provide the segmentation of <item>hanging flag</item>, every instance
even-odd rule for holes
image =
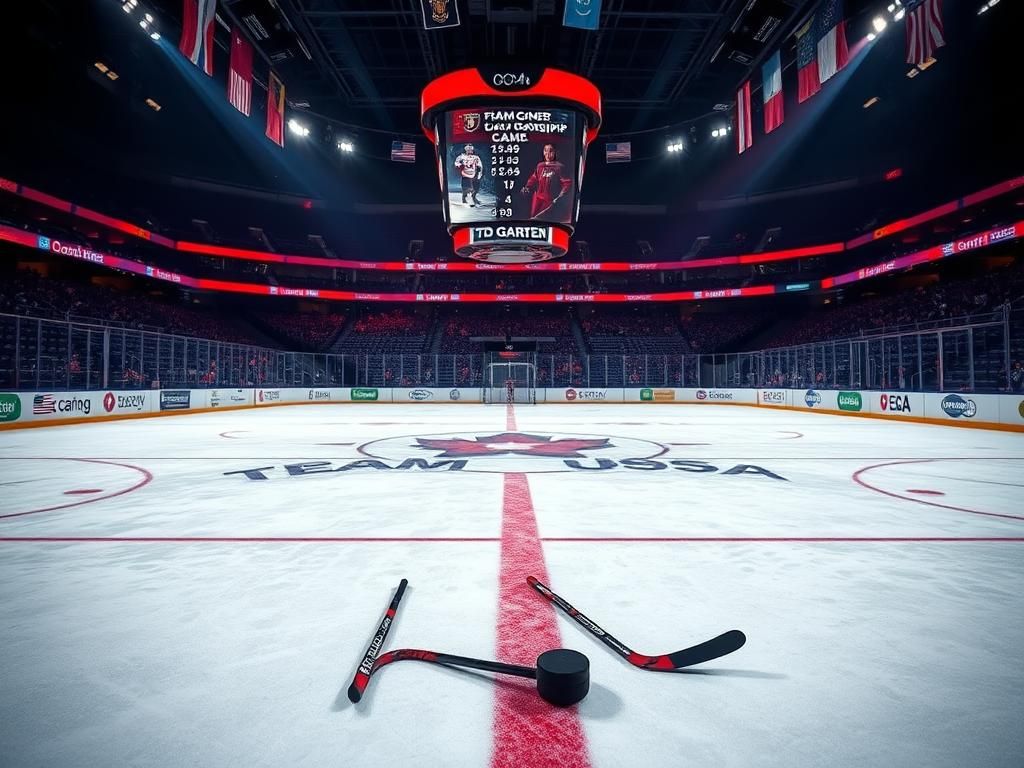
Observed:
[[[601,9],[601,0],[565,0],[565,7],[563,21],[564,26],[590,30],[594,30],[598,28]]]
[[[179,45],[179,49],[185,57],[201,68],[210,77],[213,73],[213,57],[214,23],[216,11],[216,0],[184,0],[182,36]]]
[[[816,14],[818,25],[817,57],[819,82],[824,83],[847,65],[849,56],[845,33],[845,22],[843,18],[843,0],[824,0]]]
[[[285,114],[285,88],[283,84],[273,71],[270,71],[268,79],[266,126],[266,137],[283,148],[284,142]]]
[[[751,107],[751,84],[748,80],[737,92],[737,146],[739,155],[752,146],[753,142]]]
[[[606,143],[606,144],[606,163],[616,163],[631,162],[631,142]]]
[[[248,117],[251,112],[251,107],[253,72],[252,64],[253,60],[253,48],[236,27],[232,31],[232,38],[230,55],[228,85],[228,101],[239,111]]]
[[[918,65],[928,61],[936,50],[945,45],[943,25],[941,0],[910,0],[905,4],[906,12],[906,63]]]
[[[425,29],[430,30],[460,26],[457,0],[420,0],[423,17],[423,24]]]
[[[394,162],[415,163],[415,144],[411,142],[396,141],[392,141],[391,152],[391,160]]]
[[[781,54],[777,51],[762,67],[764,116],[765,134],[770,133],[781,125],[784,119],[784,101],[782,83]]]
[[[798,103],[804,102],[820,90],[820,83],[816,58],[817,51],[815,38],[813,32],[815,28],[815,19],[813,15],[804,26],[796,32],[797,39]]]

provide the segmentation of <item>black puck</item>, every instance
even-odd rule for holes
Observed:
[[[557,649],[543,652],[537,659],[537,689],[540,696],[545,700],[557,706],[567,707],[582,701],[589,691],[589,659],[582,653],[568,649]]]

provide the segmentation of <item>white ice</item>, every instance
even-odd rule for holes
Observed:
[[[727,406],[650,404],[517,406],[517,431],[541,436],[603,438],[620,447],[582,451],[586,467],[600,454],[616,461],[612,470],[570,470],[562,460],[506,454],[468,462],[464,470],[384,470],[365,464],[344,472],[313,472],[367,459],[367,442],[386,467],[420,451],[415,436],[474,438],[507,432],[505,410],[488,405],[297,405],[290,407],[0,432],[0,766],[489,766],[493,739],[494,686],[488,679],[425,664],[401,663],[380,671],[360,705],[350,705],[344,693],[399,579],[411,582],[386,648],[425,648],[484,658],[495,657],[503,469],[527,473],[551,586],[625,643],[646,654],[673,651],[735,627],[749,636],[741,651],[681,675],[634,670],[563,615],[556,616],[563,644],[591,658],[592,691],[578,708],[593,766],[823,766],[1020,767],[1024,762],[1024,669],[1018,648],[1024,632],[1024,435]],[[668,451],[628,470],[620,460],[645,445]],[[265,481],[223,473],[264,468]]]

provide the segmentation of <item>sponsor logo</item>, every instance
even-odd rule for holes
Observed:
[[[359,446],[360,460],[339,462],[314,460],[277,466],[233,470],[223,473],[252,481],[283,480],[310,475],[359,471],[453,471],[486,473],[529,472],[535,473],[623,471],[662,472],[658,477],[665,477],[674,472],[684,472],[705,476],[756,476],[759,480],[787,481],[784,477],[766,468],[754,465],[729,463],[718,467],[704,460],[662,458],[665,448],[657,443],[634,438],[572,434],[506,431],[494,433],[452,433],[384,438]]]
[[[229,398],[230,402],[237,403],[241,403],[249,401],[247,397],[242,390],[238,390],[231,393]]]
[[[281,394],[280,390],[258,390],[258,402],[279,402],[281,399]]]
[[[992,231],[989,236],[989,242],[994,243],[1014,239],[1016,236],[1016,228],[1013,226],[1007,227]]]
[[[908,395],[894,394],[882,394],[880,397],[880,404],[882,412],[902,412],[911,413],[911,407]]]
[[[49,242],[49,250],[52,252],[78,259],[95,263],[104,263],[104,256],[100,253],[76,244],[64,244],[57,240],[53,240]]]
[[[461,396],[459,389],[453,388],[449,393],[449,399],[452,401],[458,401]]]
[[[379,396],[378,389],[374,388],[352,388],[350,392],[352,401],[377,401]]]
[[[972,400],[964,398],[957,394],[950,394],[943,398],[940,405],[943,411],[952,418],[973,418],[977,412],[977,408],[976,403]]]
[[[666,402],[675,400],[675,391],[671,389],[658,389],[644,388],[640,390],[640,400],[645,401]]]
[[[416,401],[424,401],[433,398],[433,394],[431,391],[424,389],[416,389],[410,391],[408,394],[409,399]]]
[[[15,421],[19,419],[21,415],[21,403],[18,395],[11,393],[0,393],[0,422],[6,422]]]
[[[702,401],[707,400],[733,400],[734,396],[733,392],[714,390],[704,390],[702,389],[697,391],[696,396],[697,399]]]
[[[329,390],[312,389],[308,391],[308,401],[328,401],[331,399]]]
[[[1022,419],[1024,419],[1024,400],[1023,400],[1019,403],[1018,408],[1018,412]]]
[[[806,392],[804,398],[806,405],[811,409],[822,402],[822,395],[813,389]]]
[[[144,409],[146,395],[142,394],[115,395],[113,392],[107,392],[103,398],[102,404],[105,411],[109,413],[116,409],[121,410],[129,410],[140,412]]]
[[[59,413],[82,413],[88,416],[91,412],[91,400],[87,398],[58,398],[51,393],[34,395],[32,415],[51,415]]]
[[[860,412],[863,406],[862,395],[858,392],[850,392],[842,391],[838,393],[837,399],[839,410]]]
[[[786,392],[782,390],[769,390],[761,392],[761,402],[763,403],[777,405],[784,405],[786,400]]]
[[[464,113],[462,116],[462,132],[466,132],[468,133],[475,132],[480,127],[481,117],[480,113]]]
[[[608,393],[604,390],[594,390],[569,388],[565,392],[565,397],[567,401],[605,401]]]
[[[160,392],[160,410],[185,410],[190,408],[190,400],[191,392],[188,390],[164,390]]]

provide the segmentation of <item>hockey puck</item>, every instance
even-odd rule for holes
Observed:
[[[543,652],[537,659],[537,691],[543,699],[556,706],[567,707],[582,701],[589,691],[589,659],[582,653],[567,649],[557,649]]]

